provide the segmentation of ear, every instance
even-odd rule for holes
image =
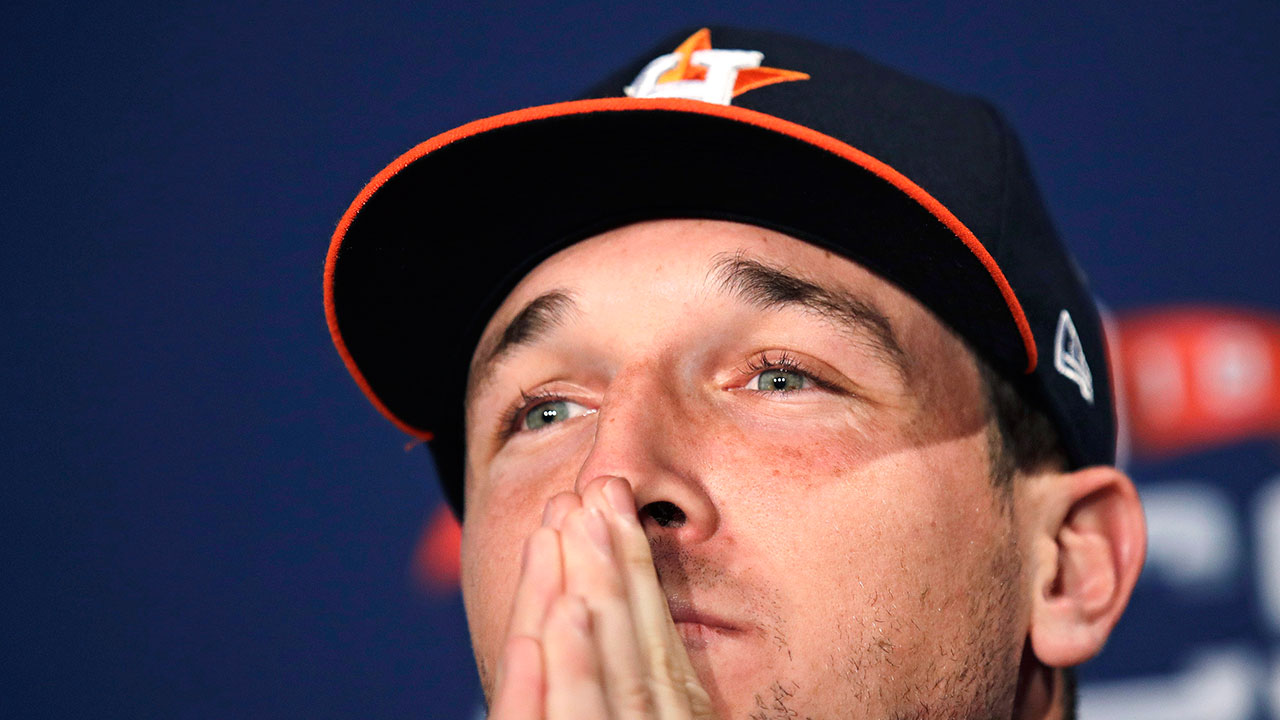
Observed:
[[[1067,667],[1082,663],[1098,653],[1127,604],[1146,556],[1146,526],[1140,502],[1132,481],[1120,470],[1110,467],[1092,467],[1069,473],[1046,474],[1031,479],[1025,516],[1030,534],[1032,596],[1029,636],[1031,650],[1040,662],[1051,667]]]

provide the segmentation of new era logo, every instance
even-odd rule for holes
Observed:
[[[1079,386],[1082,397],[1092,405],[1094,398],[1092,376],[1079,336],[1069,313],[1064,309],[1060,314],[1055,335],[1054,366],[1058,372]]]

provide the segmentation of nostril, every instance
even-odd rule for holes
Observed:
[[[645,505],[640,511],[641,515],[647,515],[652,518],[662,527],[671,527],[678,528],[683,527],[687,519],[685,512],[673,503],[666,501],[657,501]]]

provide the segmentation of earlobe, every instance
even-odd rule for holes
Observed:
[[[1037,660],[1051,667],[1068,667],[1082,663],[1098,653],[1127,604],[1145,558],[1146,528],[1140,502],[1132,481],[1122,472],[1112,467],[1093,467],[1071,472],[1035,478],[1034,506],[1027,508],[1034,517],[1030,643]]]

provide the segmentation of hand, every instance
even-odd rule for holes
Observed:
[[[490,720],[558,720],[611,718],[615,720],[705,720],[713,717],[708,693],[701,687],[673,622],[651,556],[648,540],[640,523],[630,485],[624,478],[596,478],[579,494],[568,492],[553,497],[544,509],[543,526],[530,535],[525,546],[521,572],[491,706]]]

